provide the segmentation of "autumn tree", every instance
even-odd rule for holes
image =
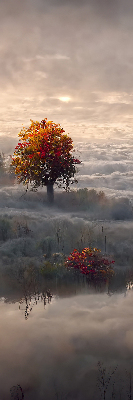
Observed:
[[[89,278],[94,280],[95,279],[99,279],[105,280],[110,277],[113,276],[114,272],[112,265],[115,261],[102,255],[100,250],[96,248],[84,248],[81,253],[76,249],[75,248],[71,254],[70,252],[70,254],[66,260],[65,264],[68,269],[77,270],[82,274],[87,276]]]
[[[47,187],[47,192],[49,201],[52,202],[54,197],[53,186],[56,183],[60,188],[61,186],[68,191],[69,185],[75,181],[74,176],[76,172],[75,164],[79,164],[81,162],[72,155],[73,145],[72,139],[68,135],[64,134],[65,131],[61,128],[60,124],[56,124],[51,121],[47,121],[47,118],[46,118],[40,122],[31,120],[31,124],[27,130],[24,126],[18,135],[20,139],[13,155],[11,165],[14,166],[17,177],[19,183],[23,182],[28,187],[29,183],[31,184],[33,189],[37,189],[40,185]]]

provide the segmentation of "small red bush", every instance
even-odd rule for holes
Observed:
[[[102,256],[101,252],[99,249],[95,248],[91,249],[92,248],[84,248],[81,253],[76,249],[73,250],[73,251],[67,259],[65,263],[66,267],[70,269],[77,270],[83,274],[86,275],[91,278],[96,278],[98,277],[103,278],[107,278],[113,275],[114,273],[113,267],[112,264],[116,261],[111,261],[110,259],[105,256]]]

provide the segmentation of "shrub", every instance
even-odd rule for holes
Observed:
[[[101,251],[99,249],[95,248],[91,249],[92,248],[84,248],[81,253],[76,249],[74,249],[74,250],[67,259],[65,264],[67,268],[77,270],[81,273],[92,279],[98,278],[105,279],[109,278],[109,277],[113,276],[114,272],[113,268],[111,264],[115,262],[110,260],[106,257],[101,255]]]

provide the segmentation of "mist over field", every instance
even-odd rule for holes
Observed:
[[[132,140],[129,144],[122,140],[118,143],[91,143],[84,141],[75,143],[75,154],[79,157],[82,162],[78,167],[76,177],[78,181],[77,185],[71,186],[71,191],[67,193],[55,185],[55,198],[53,207],[50,207],[47,201],[46,189],[40,187],[37,192],[27,191],[23,185],[18,185],[15,179],[12,184],[7,178],[10,174],[5,175],[1,180],[0,193],[0,238],[1,244],[0,249],[1,261],[1,265],[14,264],[23,256],[28,263],[31,258],[36,264],[43,262],[43,254],[45,253],[50,258],[54,252],[60,252],[67,256],[74,248],[81,249],[88,246],[95,246],[101,249],[104,254],[105,250],[105,234],[107,243],[107,253],[111,255],[115,261],[115,266],[122,268],[126,266],[132,267],[133,255],[132,237],[133,219],[133,200],[132,191],[133,181],[132,177],[133,159],[133,151]]]
[[[118,265],[122,267],[128,265],[132,266],[133,254],[132,239],[133,217],[133,197],[132,193],[133,183],[133,147],[131,137],[129,142],[121,141],[114,143],[104,143],[103,140],[98,143],[86,142],[85,140],[75,143],[75,154],[79,157],[82,162],[78,167],[76,177],[78,181],[77,185],[71,186],[71,191],[67,193],[55,185],[55,197],[54,206],[50,207],[47,202],[46,189],[40,187],[37,192],[27,191],[23,185],[18,185],[16,180],[12,183],[6,180],[7,176],[1,177],[0,196],[0,236],[1,244],[0,248],[1,260],[1,264],[6,266],[11,260],[13,266],[18,257],[29,257],[40,262],[45,252],[50,257],[53,252],[61,252],[67,255],[75,248],[81,248],[91,245],[98,247],[103,253],[105,249],[104,239],[106,234],[107,246],[107,253],[110,253]],[[9,165],[10,158],[6,163]],[[27,234],[25,229],[27,226]]]

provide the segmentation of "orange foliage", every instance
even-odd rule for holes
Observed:
[[[15,167],[15,171],[19,183],[22,182],[25,184],[32,183],[34,187],[42,186],[46,186],[50,183],[54,184],[56,181],[59,186],[63,183],[67,191],[71,180],[72,184],[76,170],[75,165],[80,163],[80,161],[72,156],[73,143],[71,138],[67,135],[63,133],[66,132],[61,128],[60,124],[56,124],[51,121],[47,122],[47,118],[46,118],[40,122],[31,120],[31,124],[28,129],[24,128],[19,133],[20,140],[15,149],[12,159],[12,163],[11,165]]]

